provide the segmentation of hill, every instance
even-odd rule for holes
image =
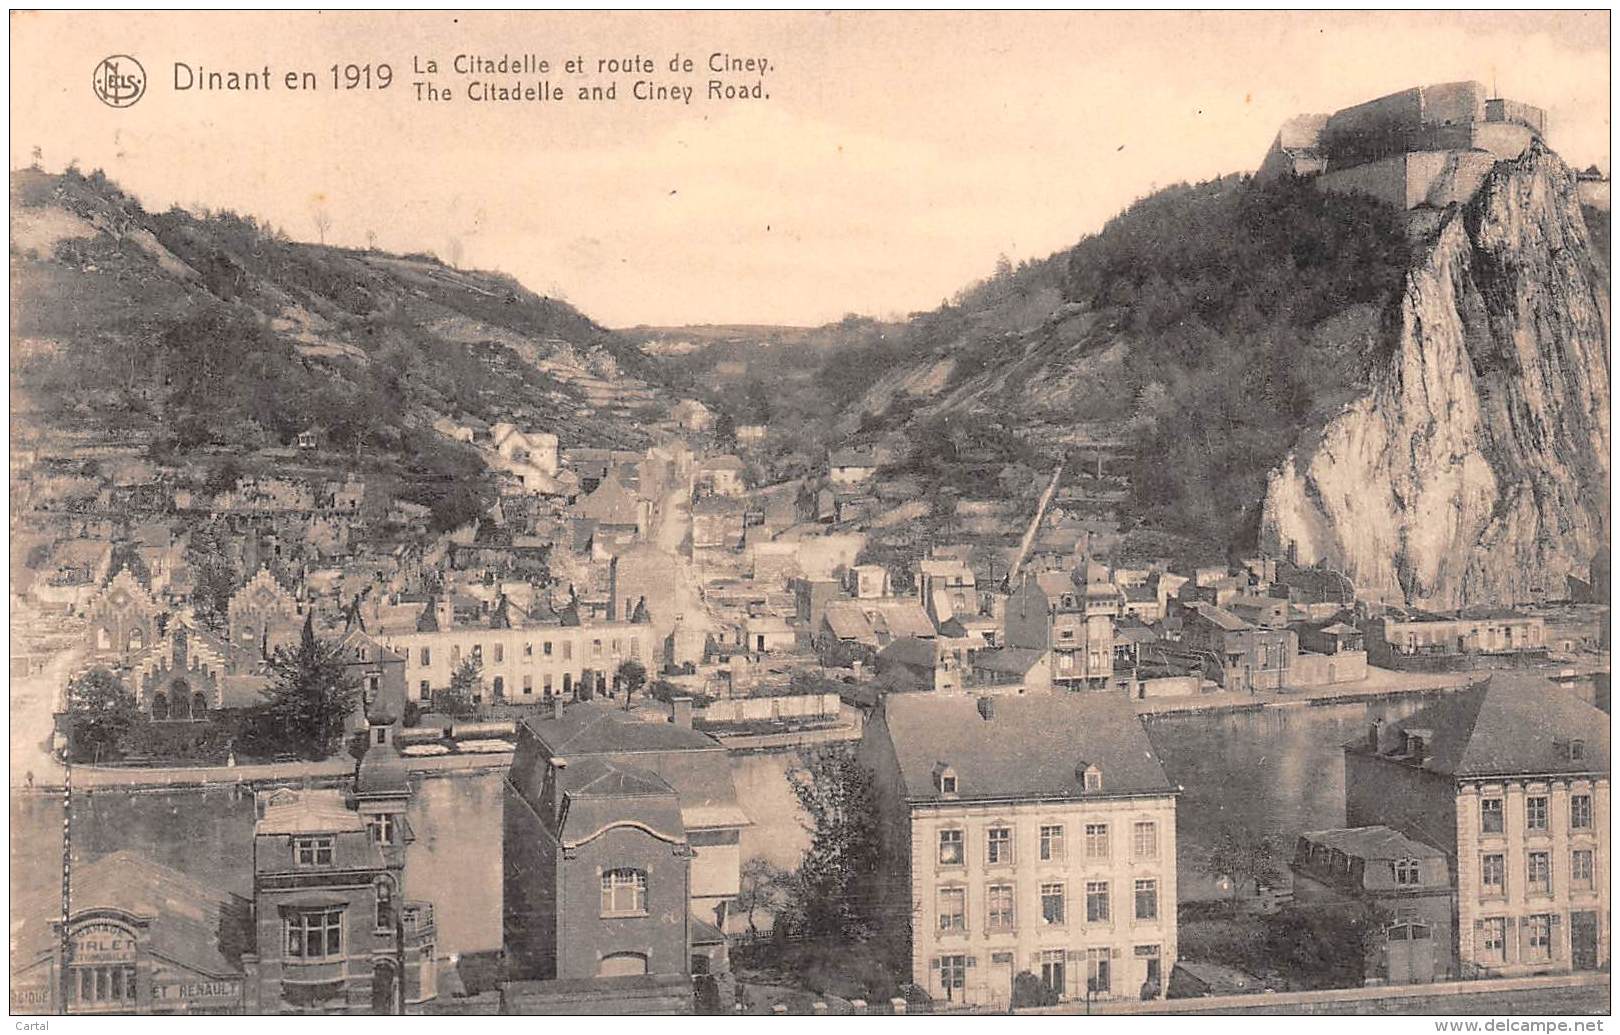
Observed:
[[[638,348],[561,301],[535,295],[504,274],[457,270],[428,255],[405,256],[295,242],[271,227],[236,213],[149,212],[100,174],[23,172],[12,177],[13,432],[24,439],[55,434],[106,435],[144,446],[155,459],[179,462],[227,455],[250,470],[256,453],[288,444],[303,429],[318,428],[332,454],[382,480],[397,479],[402,497],[432,505],[438,525],[458,524],[490,491],[475,453],[432,430],[435,420],[507,421],[557,434],[565,445],[640,446],[644,420],[663,409],[664,398],[642,378],[652,367]]]

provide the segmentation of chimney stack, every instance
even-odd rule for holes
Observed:
[[[1382,725],[1382,720],[1375,720],[1369,725],[1367,745],[1368,750],[1376,754],[1379,749],[1380,737]]]
[[[671,719],[677,726],[687,729],[693,729],[694,703],[692,697],[676,697],[671,699]]]

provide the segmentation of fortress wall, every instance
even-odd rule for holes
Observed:
[[[1534,131],[1519,123],[1478,123],[1474,128],[1472,147],[1490,152],[1498,160],[1511,160],[1520,157],[1535,137]]]
[[[1317,178],[1316,185],[1321,190],[1344,194],[1357,193],[1369,195],[1402,209],[1408,208],[1406,164],[1408,156],[1404,154],[1324,173]]]
[[[1407,167],[1407,208],[1425,204],[1438,209],[1453,203],[1465,203],[1473,197],[1497,161],[1495,155],[1482,151],[1462,151],[1458,152],[1423,152],[1410,155]]]
[[[1546,113],[1543,109],[1520,101],[1499,98],[1486,101],[1486,119],[1491,122],[1516,122],[1533,128],[1538,134],[1545,135]]]
[[[1329,137],[1344,133],[1358,133],[1392,126],[1397,127],[1416,128],[1423,120],[1423,95],[1419,88],[1412,88],[1390,95],[1340,110],[1329,117],[1324,128],[1324,135]]]
[[[1428,86],[1419,88],[1421,121],[1427,124],[1444,125],[1483,121],[1485,114],[1485,90],[1480,83],[1473,81],[1462,81]]]

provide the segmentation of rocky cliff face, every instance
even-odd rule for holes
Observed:
[[[1365,594],[1435,609],[1561,596],[1566,574],[1584,575],[1609,533],[1609,295],[1592,253],[1572,174],[1556,155],[1537,145],[1516,161],[1500,163],[1468,204],[1449,210],[1410,271],[1371,361],[1370,389],[1297,447],[1270,478],[1260,531],[1265,548],[1342,570]]]

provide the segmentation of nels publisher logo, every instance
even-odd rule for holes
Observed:
[[[114,55],[102,60],[95,68],[92,83],[94,93],[103,103],[116,108],[125,108],[134,104],[144,95],[146,88],[146,75],[142,66],[135,58],[127,55]]]

